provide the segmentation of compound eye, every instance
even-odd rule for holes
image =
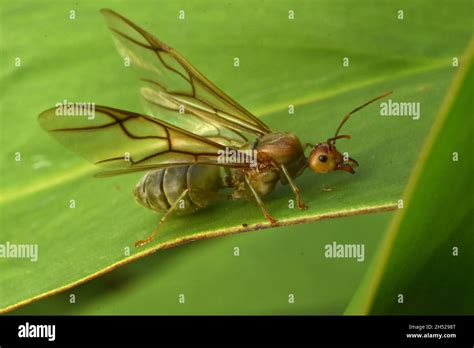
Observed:
[[[326,160],[328,159],[326,155],[320,155],[319,157],[319,161],[324,163],[324,162],[328,161]]]

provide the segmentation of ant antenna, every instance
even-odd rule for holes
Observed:
[[[329,141],[332,141],[334,145],[335,141],[336,140],[342,138],[350,138],[350,136],[338,136],[339,131],[352,114],[356,112],[374,102],[391,94],[392,90],[381,95],[374,98],[362,105],[356,108],[344,116],[344,117],[336,131],[335,136],[327,140],[329,144]]]

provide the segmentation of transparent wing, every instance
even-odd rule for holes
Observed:
[[[66,108],[59,112],[57,107],[49,109],[40,114],[38,119],[41,127],[55,137],[60,143],[93,163],[111,171],[104,174],[118,174],[151,169],[168,166],[194,164],[208,164],[233,167],[249,167],[249,163],[226,163],[219,159],[220,150],[226,151],[226,146],[207,138],[202,137],[152,117],[122,110],[101,106],[95,106],[95,111],[87,114],[77,110]],[[236,149],[232,150],[239,152],[243,159],[246,155]]]
[[[145,108],[149,114],[154,116],[167,122],[201,136],[208,138],[225,145],[230,145],[239,147],[248,142],[248,134],[228,128],[219,123],[208,121],[192,114],[181,105],[178,105],[175,101],[164,99],[162,95],[153,87],[143,86],[140,91],[145,103]]]
[[[147,103],[153,108],[160,118],[162,114],[173,112],[188,115],[219,128],[222,133],[226,133],[225,137],[230,138],[235,141],[243,142],[240,132],[250,133],[260,135],[271,132],[269,127],[223,92],[198,71],[177,52],[132,22],[113,11],[106,9],[100,10],[104,16],[110,29],[114,35],[118,51],[124,59],[129,59],[131,65],[139,68],[144,86],[141,90],[141,94]]]

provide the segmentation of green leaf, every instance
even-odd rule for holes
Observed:
[[[364,274],[367,265],[374,256],[374,252],[382,239],[393,212],[324,220],[315,224],[300,224],[252,233],[243,233],[186,244],[176,248],[161,250],[154,254],[123,266],[119,269],[62,293],[28,305],[11,312],[15,315],[36,315],[40,314],[61,315],[203,315],[312,314],[340,315],[346,307]],[[355,259],[325,258],[325,246],[334,243],[360,243],[365,245],[365,260],[358,263]],[[185,295],[185,304],[179,303],[179,294]],[[294,303],[289,303],[289,294],[294,295]],[[73,294],[75,303],[70,303]]]
[[[344,113],[387,90],[393,90],[394,101],[419,101],[423,106],[421,119],[416,121],[406,117],[380,118],[378,105],[372,105],[356,114],[343,130],[354,138],[339,144],[340,150],[349,152],[361,165],[354,177],[344,173],[317,176],[308,172],[296,180],[310,209],[304,212],[288,209],[288,199],[294,199],[288,187],[280,187],[266,198],[268,210],[285,225],[389,209],[398,201],[422,143],[453,74],[452,57],[459,56],[470,35],[469,23],[458,18],[469,14],[469,1],[434,5],[430,2],[405,5],[406,18],[402,22],[396,18],[397,6],[385,2],[375,7],[368,2],[361,2],[348,13],[346,4],[303,2],[296,4],[284,1],[263,5],[256,10],[252,7],[209,1],[186,5],[187,20],[182,21],[176,16],[181,6],[171,1],[157,11],[146,11],[149,2],[114,3],[114,9],[130,18],[178,50],[207,76],[243,105],[267,122],[272,129],[293,132],[304,142],[322,141],[333,134]],[[135,78],[122,65],[99,13],[100,3],[51,2],[43,4],[29,1],[27,7],[9,2],[1,7],[1,84],[10,86],[1,93],[2,132],[1,183],[0,207],[2,232],[0,242],[38,244],[40,260],[0,259],[0,311],[7,311],[35,300],[64,290],[163,248],[194,240],[267,227],[255,206],[248,202],[227,202],[183,219],[171,219],[161,230],[155,242],[137,251],[132,244],[147,235],[155,226],[159,216],[134,204],[131,191],[139,175],[99,180],[92,178],[94,168],[60,146],[41,131],[36,122],[36,114],[62,100],[87,101],[140,112]],[[296,20],[288,20],[288,8],[295,8]],[[288,104],[295,105],[295,115],[287,115]],[[350,67],[342,67],[343,57],[350,57]],[[241,66],[235,69],[232,59],[240,57]],[[68,19],[70,9],[76,10],[76,20]],[[17,57],[21,58],[21,68],[13,65]],[[71,199],[76,201],[76,208],[69,209]],[[130,257],[124,254],[127,247],[132,251]],[[14,161],[19,151],[22,161]]]
[[[449,314],[472,314],[474,310],[474,280],[472,274],[474,238],[472,234],[474,225],[473,216],[473,187],[471,173],[473,168],[472,145],[472,119],[474,83],[474,39],[468,49],[466,58],[455,78],[444,101],[443,107],[435,122],[404,194],[405,206],[395,217],[366,277],[346,313],[369,314],[415,314],[420,315]]]

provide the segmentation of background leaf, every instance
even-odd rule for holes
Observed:
[[[473,209],[473,187],[470,173],[473,169],[472,144],[472,123],[474,71],[473,67],[474,45],[473,39],[468,50],[468,56],[455,79],[445,100],[444,106],[434,125],[406,191],[406,207],[397,214],[373,264],[373,271],[368,273],[365,281],[349,308],[350,313],[378,314],[472,314],[474,310],[474,280],[470,275],[474,264]],[[404,298],[403,304],[398,303],[398,297],[401,293]]]
[[[155,243],[137,251],[132,247],[134,241],[147,235],[156,224],[157,215],[134,204],[130,191],[140,176],[134,175],[103,180],[92,179],[93,167],[55,143],[37,127],[36,117],[39,112],[62,100],[89,101],[140,112],[135,77],[124,68],[98,11],[99,7],[110,7],[130,18],[178,50],[219,86],[275,129],[294,132],[304,141],[317,142],[331,135],[346,112],[386,90],[394,90],[395,101],[419,101],[422,106],[422,119],[380,117],[377,106],[373,105],[356,115],[345,129],[354,139],[340,144],[340,150],[347,151],[362,164],[355,176],[339,173],[329,176],[315,176],[307,172],[297,181],[310,208],[303,212],[288,209],[289,189],[282,186],[268,197],[268,209],[283,222],[292,223],[392,207],[398,200],[453,73],[452,56],[460,56],[471,32],[468,20],[469,1],[456,1],[449,3],[427,1],[403,4],[405,20],[397,20],[398,5],[382,1],[375,6],[367,1],[358,2],[358,6],[349,6],[347,2],[262,2],[258,8],[214,1],[189,2],[185,5],[174,2],[156,2],[151,12],[149,2],[28,2],[21,5],[1,0],[1,83],[10,87],[1,91],[1,212],[1,241],[39,244],[40,261],[0,259],[0,308],[9,309],[67,288],[131,260],[124,255],[124,248],[131,247],[133,259],[154,251],[157,247],[195,238],[198,233],[238,232],[244,222],[253,228],[263,220],[253,205],[247,202],[227,202],[185,219],[172,219],[165,225]],[[303,303],[313,313],[342,310],[348,295],[339,282],[328,293],[335,306],[327,308],[313,296]],[[367,239],[366,244],[376,243],[382,234],[375,224],[366,228],[377,235]],[[310,277],[306,290],[318,295],[318,279]],[[276,253],[287,258],[286,242],[275,242]],[[264,303],[257,309],[271,312],[282,310]],[[342,57],[350,57],[350,68],[342,68]],[[205,258],[220,263],[219,251]],[[185,8],[187,20],[179,21],[177,13]],[[296,114],[287,115],[288,104],[296,105]],[[288,21],[288,9],[294,9],[297,19]],[[67,18],[72,8],[78,13],[75,21]],[[242,65],[237,70],[232,64],[237,55]],[[14,67],[15,57],[21,57],[22,67]],[[68,209],[71,198],[77,201],[76,209]],[[16,152],[22,153],[22,162],[14,162]],[[344,277],[356,276],[349,267]],[[225,283],[227,278],[216,273],[220,282]],[[292,234],[296,227],[280,229]],[[322,192],[323,187],[334,189],[330,192]],[[334,226],[333,233],[344,226]]]
[[[186,244],[173,249],[159,250],[157,253],[128,264],[115,271],[64,292],[13,311],[13,314],[27,314],[126,315],[231,314],[312,314],[316,313],[337,314],[343,313],[364,274],[367,264],[371,261],[393,212],[377,214],[363,215],[322,221],[315,224],[303,224],[256,232],[239,234]],[[363,243],[365,247],[365,258],[362,263],[352,259],[329,259],[324,256],[325,246],[334,242],[342,243]],[[180,293],[185,295],[185,305],[178,302]],[[240,256],[234,256],[234,247],[239,247]],[[288,301],[291,293],[296,301],[290,305]],[[70,295],[75,295],[75,304],[70,303]]]

